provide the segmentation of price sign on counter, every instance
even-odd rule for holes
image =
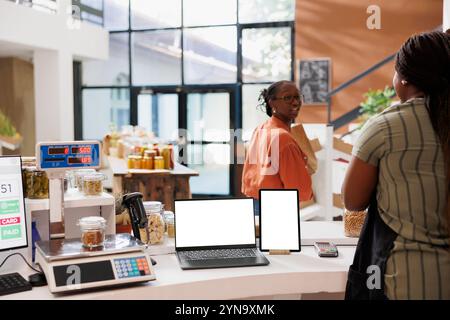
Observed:
[[[0,251],[8,249],[19,248],[27,245],[26,222],[23,194],[22,183],[21,162],[20,157],[0,157]]]
[[[18,187],[19,183],[17,180],[0,180],[0,199],[3,198],[16,197],[20,194],[19,193]]]

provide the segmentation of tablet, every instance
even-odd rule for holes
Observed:
[[[300,230],[299,205],[299,193],[297,189],[262,189],[259,191],[260,213],[260,251],[281,250],[287,250],[297,252],[301,251]]]

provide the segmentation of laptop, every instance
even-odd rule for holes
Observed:
[[[256,266],[268,265],[269,261],[259,250],[256,246],[255,223],[252,198],[235,198],[231,199],[195,199],[175,200],[175,248],[181,269],[195,269],[214,268]]]

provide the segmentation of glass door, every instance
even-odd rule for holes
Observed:
[[[231,179],[235,171],[233,163],[234,157],[234,147],[230,130],[234,128],[235,88],[173,88],[134,88],[131,99],[131,123],[143,127],[148,131],[152,131],[157,138],[163,143],[171,142],[175,144],[174,150],[176,161],[198,172],[199,176],[189,178],[192,195],[201,197],[212,196],[227,196],[232,195],[235,188]]]
[[[141,90],[137,95],[137,125],[144,127],[147,131],[151,131],[162,143],[176,141],[178,137],[178,129],[179,125],[178,118],[178,113],[179,97],[178,93],[168,93],[156,92],[152,90]]]
[[[231,194],[231,178],[233,171],[233,165],[234,153],[233,146],[230,140],[230,129],[233,128],[232,112],[234,103],[232,97],[233,95],[231,91],[223,92],[199,92],[187,93],[186,97],[187,123],[187,158],[189,167],[199,172],[199,176],[190,178],[192,193],[196,195],[221,195],[226,196]]]

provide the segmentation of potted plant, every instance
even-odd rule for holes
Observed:
[[[361,116],[357,119],[360,121],[360,127],[371,117],[381,112],[390,106],[394,100],[393,99],[395,96],[395,91],[392,87],[386,86],[383,91],[382,89],[374,90],[370,89],[367,93],[364,94],[365,100],[361,104],[361,108],[360,112]]]
[[[363,95],[365,99],[361,104],[360,115],[354,123],[349,124],[349,131],[343,134],[340,139],[346,138],[348,142],[353,143],[352,135],[356,132],[358,132],[369,118],[381,112],[387,108],[393,103],[395,95],[395,91],[392,87],[386,86],[383,91],[382,89],[375,90],[371,89]]]
[[[18,149],[22,141],[21,135],[19,134],[9,118],[0,110],[0,146],[2,146],[12,150]]]

